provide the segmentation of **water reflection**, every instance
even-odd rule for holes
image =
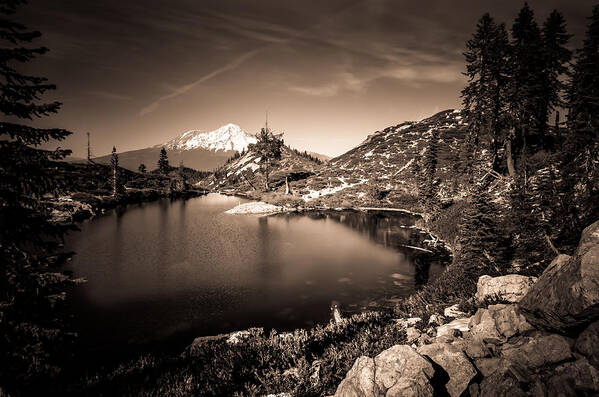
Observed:
[[[394,213],[326,212],[303,214],[288,214],[266,217],[228,215],[223,212],[244,201],[237,198],[211,194],[207,196],[186,201],[163,201],[130,207],[124,212],[113,212],[83,224],[80,232],[67,237],[66,248],[78,253],[69,266],[77,276],[87,278],[89,283],[74,290],[70,300],[77,317],[81,333],[96,343],[136,342],[164,338],[175,332],[186,332],[193,336],[214,334],[255,326],[291,329],[329,320],[330,301],[337,300],[348,312],[369,309],[386,300],[391,304],[411,293],[441,271],[443,267],[435,256],[409,247],[420,247],[426,236],[410,226],[415,222],[412,217]]]

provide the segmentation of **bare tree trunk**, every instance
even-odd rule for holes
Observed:
[[[270,190],[269,183],[269,168],[267,164],[264,172],[265,180],[265,185],[266,191],[268,191]]]
[[[515,170],[513,157],[512,144],[513,135],[512,134],[513,130],[510,131],[510,136],[507,138],[506,143],[506,156],[507,166],[510,177],[515,178],[516,173]]]
[[[258,190],[256,188],[247,177],[245,174],[245,173],[242,172],[241,175],[254,191]]]
[[[557,249],[553,244],[551,241],[551,240],[547,234],[545,234],[544,237],[552,251],[557,255],[560,255],[560,253]]]

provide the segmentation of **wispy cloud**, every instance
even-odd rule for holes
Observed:
[[[172,92],[159,98],[140,110],[139,115],[142,116],[149,114],[157,110],[162,102],[175,98],[186,93],[197,86],[227,71],[234,70],[256,54],[259,50],[252,50],[244,54],[230,62],[224,65],[194,81],[191,83],[174,88]]]
[[[121,101],[127,101],[132,99],[132,97],[131,96],[123,95],[115,93],[104,91],[91,91],[87,93],[89,94],[103,99]]]

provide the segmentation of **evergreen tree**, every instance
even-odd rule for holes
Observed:
[[[568,96],[568,104],[569,108],[568,123],[572,130],[583,131],[591,137],[596,138],[599,134],[599,73],[597,72],[599,69],[599,4],[594,7],[582,48],[577,50],[572,75],[569,83]]]
[[[123,193],[123,187],[120,179],[119,168],[119,161],[117,152],[115,147],[113,146],[111,157],[111,162],[110,160],[112,171],[112,193],[113,197],[117,197]]]
[[[45,79],[19,72],[20,66],[47,52],[46,47],[32,47],[30,43],[41,36],[40,32],[30,30],[11,18],[22,1],[0,0],[0,144],[0,250],[0,394],[41,394],[49,383],[43,383],[59,372],[60,364],[58,360],[64,346],[62,342],[67,336],[62,330],[56,308],[60,294],[71,278],[54,272],[49,257],[60,241],[64,229],[49,221],[49,211],[41,200],[44,195],[53,193],[59,184],[53,169],[54,160],[60,160],[70,154],[69,150],[41,150],[38,146],[49,141],[65,139],[71,132],[61,129],[43,129],[21,124],[20,120],[32,120],[55,114],[60,108],[60,102],[42,103],[40,98],[48,91],[56,88]]]
[[[477,29],[472,39],[467,42],[467,50],[464,54],[466,62],[466,75],[468,79],[468,85],[462,90],[462,95],[465,117],[468,124],[468,145],[475,150],[467,152],[471,158],[467,167],[471,173],[472,161],[476,157],[476,153],[482,143],[481,138],[486,137],[485,145],[491,153],[493,169],[497,170],[499,166],[498,152],[501,145],[501,137],[502,123],[505,113],[506,92],[505,91],[508,72],[507,62],[509,51],[509,40],[504,24],[497,25],[488,13],[483,15],[477,25]]]
[[[268,127],[260,129],[262,130],[256,135],[257,141],[255,144],[251,144],[249,148],[260,156],[260,167],[265,179],[265,187],[267,191],[270,190],[269,182],[270,168],[280,160],[283,146],[283,141],[280,137],[272,133]]]
[[[168,173],[170,168],[167,155],[166,149],[163,147],[160,151],[160,156],[158,162],[158,166],[159,172],[163,174],[167,174]]]
[[[544,67],[543,72],[543,94],[541,97],[539,120],[543,130],[540,132],[544,133],[549,119],[549,114],[558,107],[564,106],[563,96],[562,94],[565,88],[563,82],[559,79],[568,72],[568,65],[572,56],[571,52],[566,46],[572,36],[567,33],[565,20],[562,14],[555,9],[545,22],[542,31]]]
[[[599,168],[598,164],[599,152],[599,71],[599,15],[599,4],[594,7],[582,48],[576,51],[575,62],[568,87],[567,101],[569,109],[568,120],[569,133],[564,146],[565,155],[561,163],[563,174],[560,190],[561,194],[569,196],[567,202],[570,210],[564,217],[572,220],[572,228],[570,234],[577,235],[588,221],[599,216]]]
[[[419,191],[421,201],[426,211],[431,215],[435,214],[439,207],[438,192],[439,182],[436,177],[436,171],[438,160],[438,141],[439,137],[437,129],[431,129],[429,133],[427,147],[424,156],[422,175]]]
[[[147,170],[145,164],[143,164],[143,163],[139,165],[138,169],[139,173],[144,174],[148,171]]]
[[[535,262],[540,262],[552,255],[545,239],[546,232],[543,227],[547,224],[543,221],[541,203],[535,201],[532,192],[530,192],[522,186],[524,181],[520,180],[515,182],[510,192],[510,211],[508,217],[509,224],[507,227],[512,236],[511,241],[512,252],[513,258],[525,265],[529,265]]]
[[[545,129],[544,124],[547,120],[541,120],[544,101],[543,82],[543,50],[541,32],[534,18],[534,14],[526,2],[524,6],[520,11],[512,27],[512,38],[510,66],[511,70],[507,99],[509,107],[511,128],[507,138],[507,155],[513,157],[507,161],[514,163],[514,159],[517,155],[521,162],[519,169],[524,172],[524,178],[526,182],[526,161],[528,156],[529,146],[528,141],[531,135]]]
[[[464,267],[467,273],[474,279],[484,274],[498,274],[505,261],[504,241],[501,227],[497,221],[497,209],[491,200],[484,183],[476,183],[473,187],[473,191],[469,194],[468,205],[464,211],[459,226],[459,240],[460,248],[457,259],[459,264]]]

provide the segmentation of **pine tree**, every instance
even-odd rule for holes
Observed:
[[[39,149],[40,144],[55,140],[61,141],[71,134],[68,130],[54,128],[50,129],[36,128],[8,119],[30,121],[57,113],[61,106],[59,102],[42,103],[40,98],[47,92],[56,88],[44,78],[18,72],[20,66],[47,52],[46,47],[31,47],[30,43],[41,36],[40,32],[28,30],[25,26],[11,19],[22,1],[0,0],[0,114],[0,232],[0,371],[0,384],[5,393],[38,394],[46,384],[41,380],[51,378],[59,369],[57,354],[65,346],[60,343],[67,335],[61,331],[56,308],[58,296],[71,278],[53,271],[49,257],[60,241],[64,228],[49,222],[49,211],[41,200],[44,195],[53,193],[59,186],[53,161],[64,159],[71,151],[58,149],[52,151]],[[37,393],[32,390],[40,387]]]
[[[420,195],[420,199],[425,209],[430,216],[437,212],[439,206],[438,193],[439,182],[436,177],[436,171],[438,160],[438,141],[439,137],[437,129],[431,129],[428,136],[427,148],[424,154],[422,177],[420,181],[420,186],[419,191]]]
[[[594,6],[582,48],[576,51],[575,62],[568,86],[567,100],[569,109],[568,120],[569,133],[566,140],[564,149],[567,153],[561,163],[561,168],[563,172],[563,181],[560,189],[563,194],[569,194],[570,211],[568,215],[574,227],[571,233],[576,235],[581,230],[581,225],[599,216],[599,168],[597,159],[599,158],[599,72],[599,5]]]
[[[147,170],[145,164],[141,163],[138,168],[139,173],[144,174],[148,171]]]
[[[113,197],[119,196],[123,191],[119,173],[119,161],[117,152],[115,146],[113,146],[111,157],[111,162],[110,160],[112,171],[112,193]]]
[[[577,50],[573,70],[568,89],[568,104],[569,108],[568,123],[572,130],[580,131],[584,131],[590,136],[596,137],[599,136],[599,73],[597,72],[599,69],[599,4],[594,7],[582,48]]]
[[[169,172],[170,168],[167,155],[166,149],[163,147],[160,151],[160,156],[158,162],[158,166],[159,172],[163,174],[167,174]]]
[[[563,93],[566,85],[559,79],[568,72],[568,63],[570,62],[572,55],[571,51],[566,47],[571,37],[567,32],[565,20],[562,14],[555,9],[545,22],[542,31],[544,67],[543,72],[543,94],[541,98],[539,119],[540,123],[543,128],[542,133],[545,133],[546,128],[550,113],[558,107],[564,106]]]
[[[496,171],[499,167],[499,159],[498,154],[502,139],[501,135],[502,125],[505,113],[506,80],[508,73],[507,62],[509,51],[509,44],[507,32],[503,24],[497,25],[488,13],[483,15],[477,25],[477,29],[472,39],[467,42],[467,50],[464,54],[466,62],[466,75],[468,79],[468,85],[462,90],[462,95],[465,117],[468,124],[468,142],[474,151],[468,154],[474,158],[483,138],[486,137],[485,147],[489,148],[492,158],[492,166]]]
[[[265,189],[270,191],[269,178],[271,167],[280,160],[282,151],[283,141],[280,137],[273,134],[267,127],[261,129],[260,133],[256,134],[257,141],[255,144],[251,144],[249,148],[260,156],[260,167],[265,179]]]
[[[474,279],[483,274],[498,274],[505,261],[505,253],[503,247],[503,233],[501,227],[497,221],[497,209],[491,200],[484,183],[476,183],[473,187],[468,200],[468,205],[464,211],[459,226],[459,240],[460,248],[457,259],[459,264],[464,267],[467,273]]]
[[[507,102],[509,107],[511,128],[507,138],[508,156],[512,156],[511,163],[518,156],[521,163],[518,169],[524,173],[524,178],[526,182],[526,166],[529,149],[529,139],[531,135],[545,129],[543,124],[547,120],[541,120],[543,104],[543,61],[544,63],[541,32],[534,18],[534,14],[526,2],[524,6],[520,11],[512,27],[512,38],[510,66],[511,70],[508,88]]]
[[[545,237],[544,223],[542,218],[541,209],[538,202],[535,202],[533,194],[523,187],[523,180],[518,180],[512,187],[510,194],[510,209],[508,222],[511,224],[507,227],[512,233],[511,244],[513,258],[526,265],[541,261],[552,254],[549,250]]]

